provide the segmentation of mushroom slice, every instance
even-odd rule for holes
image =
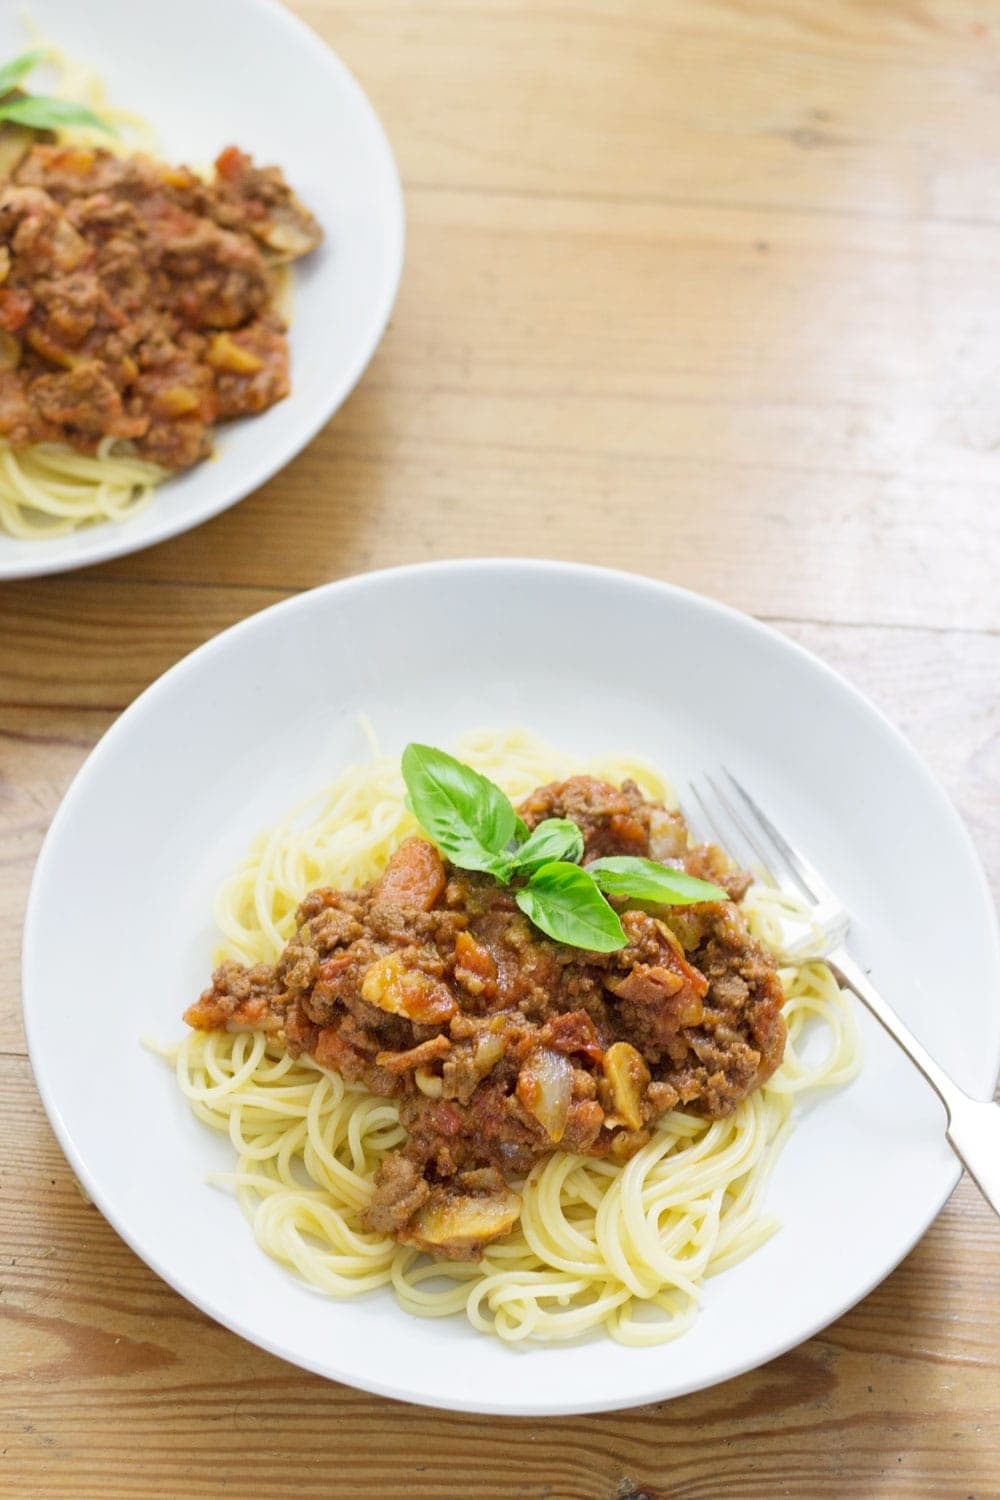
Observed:
[[[274,263],[282,263],[300,258],[313,250],[321,241],[322,233],[314,218],[295,196],[290,193],[288,203],[277,208],[265,224],[253,232],[272,252]]]
[[[609,1084],[615,1111],[625,1125],[631,1130],[639,1130],[642,1125],[641,1103],[643,1094],[650,1081],[650,1072],[641,1054],[627,1042],[617,1042],[608,1049],[603,1060],[604,1072]]]
[[[439,1257],[458,1260],[478,1258],[483,1246],[511,1229],[520,1217],[521,1197],[508,1187],[500,1173],[493,1168],[484,1168],[459,1174],[452,1182],[434,1188],[426,1202],[419,1208],[399,1238]]]

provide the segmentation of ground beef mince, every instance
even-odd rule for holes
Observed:
[[[91,454],[105,438],[127,439],[136,454],[174,471],[190,466],[210,452],[210,426],[217,421],[260,412],[288,394],[288,352],[283,323],[275,308],[275,265],[310,252],[321,240],[321,229],[274,168],[260,168],[233,146],[220,154],[211,180],[141,155],[120,157],[99,149],[35,143],[0,184],[0,434],[15,446],[57,440]]]
[[[632,782],[616,788],[583,775],[533,792],[518,810],[529,827],[551,816],[574,818],[585,836],[585,860],[615,853],[654,857],[724,885],[734,900],[620,911],[628,946],[611,954],[596,954],[553,942],[531,926],[510,891],[488,876],[451,868],[423,838],[408,838],[393,855],[380,881],[357,892],[314,890],[299,908],[297,930],[274,969],[223,964],[185,1019],[197,1028],[267,1027],[281,1034],[287,1047],[398,1101],[409,1141],[383,1161],[364,1219],[369,1227],[440,1255],[471,1259],[516,1221],[521,1203],[511,1184],[556,1148],[624,1162],[648,1140],[653,1122],[677,1105],[714,1119],[728,1114],[779,1065],[784,1047],[783,996],[773,957],[751,937],[738,903],[749,882],[714,846],[691,846],[681,816],[647,800]]]

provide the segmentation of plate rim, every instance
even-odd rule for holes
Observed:
[[[274,1339],[249,1330],[238,1318],[220,1315],[205,1298],[181,1285],[156,1253],[138,1247],[122,1217],[104,1207],[103,1194],[78,1151],[45,1076],[38,1039],[28,1003],[29,973],[35,948],[42,886],[62,827],[93,773],[116,743],[125,722],[149,698],[219,650],[235,636],[267,628],[266,622],[276,611],[289,615],[308,609],[315,596],[356,591],[391,578],[434,577],[465,571],[513,575],[521,571],[611,581],[683,600],[779,644],[817,669],[871,712],[919,770],[927,789],[941,804],[964,845],[987,914],[994,914],[990,927],[993,962],[1000,969],[1000,925],[988,880],[973,839],[947,792],[916,749],[885,713],[835,668],[772,625],[708,595],[648,575],[583,563],[508,556],[500,557],[443,559],[376,569],[336,579],[278,601],[242,619],[189,652],[154,680],[123,710],[94,745],[66,788],[43,840],[31,878],[22,931],[21,966],[21,1012],[32,1074],[50,1125],[72,1169],[95,1206],[129,1248],[179,1295],[221,1326],[297,1368],[379,1396],[427,1408],[483,1415],[531,1417],[566,1416],[631,1409],[709,1389],[764,1365],[808,1341],[862,1301],[893,1272],[920,1241],[957,1186],[963,1169],[956,1156],[943,1188],[934,1193],[915,1233],[904,1243],[895,1259],[869,1280],[858,1293],[839,1301],[791,1338],[781,1338],[765,1350],[733,1365],[722,1377],[674,1382],[668,1392],[650,1392],[609,1402],[605,1399],[520,1402],[516,1399],[469,1400],[413,1392],[377,1378],[361,1378],[338,1367],[336,1360],[290,1354]],[[995,1087],[1000,1078],[1000,1031],[990,1065]]]
[[[122,535],[122,523],[107,522],[89,529],[98,544],[80,556],[40,558],[37,562],[31,557],[0,558],[0,583],[49,576],[94,566],[143,551],[195,529],[248,498],[302,453],[346,402],[361,380],[385,333],[398,296],[405,260],[406,238],[405,200],[399,169],[389,137],[366,90],[332,45],[295,13],[277,0],[240,0],[245,8],[267,15],[311,49],[332,72],[339,74],[340,82],[367,116],[369,125],[385,156],[387,197],[386,246],[391,268],[384,281],[367,338],[343,379],[289,445],[276,447],[277,456],[265,460],[248,488],[242,480],[220,490],[220,497],[203,508],[196,519],[170,517],[169,510],[159,506],[165,517],[152,535],[136,538]],[[18,540],[0,532],[0,540]],[[46,546],[43,538],[36,545]]]

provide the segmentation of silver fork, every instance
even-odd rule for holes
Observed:
[[[930,1055],[877,990],[847,950],[846,943],[851,917],[844,905],[802,853],[792,846],[739,782],[725,770],[731,789],[724,790],[707,774],[703,777],[718,808],[714,815],[709,800],[692,781],[690,790],[721,846],[732,852],[732,840],[720,822],[723,813],[755,856],[769,883],[788,892],[796,887],[810,905],[812,920],[822,936],[824,958],[840,984],[856,995],[923,1074],[943,1102],[948,1118],[947,1139],[995,1212],[1000,1213],[1000,1105],[972,1098],[959,1088]]]

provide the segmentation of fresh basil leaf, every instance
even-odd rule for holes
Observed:
[[[57,129],[77,125],[87,126],[113,134],[117,134],[111,125],[85,106],[69,100],[32,95],[25,96],[0,102],[0,121],[7,120],[36,129]]]
[[[564,861],[577,862],[583,853],[584,843],[582,834],[577,824],[567,819],[546,819],[539,824],[513,855],[515,869],[519,872],[532,870],[552,861]]]
[[[517,819],[510,801],[493,782],[439,749],[412,742],[404,751],[401,764],[410,807],[426,833],[451,861],[461,868],[484,871],[508,881],[513,859],[505,852],[514,835]]]
[[[530,831],[525,822],[519,816],[515,815],[515,832],[514,837],[519,844],[527,840],[530,835]]]
[[[36,49],[21,54],[0,67],[0,96],[7,93],[18,85],[33,69],[45,60],[45,52],[41,49]]]
[[[612,896],[664,904],[692,904],[704,902],[730,900],[727,892],[720,887],[649,859],[622,856],[598,859],[585,866],[603,892]]]
[[[596,952],[610,952],[625,947],[627,939],[618,916],[601,894],[593,878],[579,866],[561,862],[550,862],[540,867],[532,876],[528,884],[515,892],[515,899],[520,908],[539,929],[558,942]]]

